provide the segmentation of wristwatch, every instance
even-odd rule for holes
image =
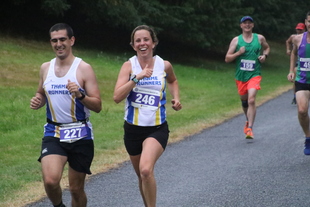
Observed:
[[[131,78],[131,79],[134,83],[138,83],[139,81],[136,77],[136,75],[133,75]]]
[[[79,98],[77,99],[79,100],[83,100],[84,99],[86,95],[85,92],[80,90],[80,92],[82,96]]]

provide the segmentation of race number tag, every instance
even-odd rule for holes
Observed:
[[[303,71],[310,71],[310,58],[300,58],[300,70]]]
[[[157,110],[158,108],[160,97],[160,92],[155,90],[138,88],[134,88],[132,93],[131,100],[132,100],[131,105],[136,108],[146,108],[152,110]]]
[[[255,67],[255,60],[249,60],[241,59],[240,65],[240,69],[246,71],[254,71]]]
[[[85,137],[87,137],[87,129],[85,124],[81,123],[71,123],[69,124],[65,124],[61,126],[60,127],[60,142],[64,142],[71,143],[79,140]]]

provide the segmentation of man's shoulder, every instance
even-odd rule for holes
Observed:
[[[304,34],[305,33],[300,33],[302,34],[296,34],[292,37],[297,38],[302,38]]]
[[[237,35],[239,36],[235,36],[231,41],[231,43],[237,44],[240,36],[242,37],[242,35]]]
[[[294,35],[292,39],[293,43],[296,43],[301,41],[303,36],[303,32],[302,34],[296,34],[295,37]]]
[[[266,38],[263,36],[265,35],[259,34],[254,33],[256,34],[258,39],[260,43],[265,43],[266,42]]]
[[[42,63],[41,68],[41,70],[47,70],[50,66],[51,61],[46,62]]]
[[[291,36],[287,39],[289,40],[293,39],[297,34],[294,34],[290,35]]]
[[[78,67],[82,69],[92,69],[92,66],[88,63],[81,59],[80,63]]]

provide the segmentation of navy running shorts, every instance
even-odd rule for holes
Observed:
[[[169,136],[169,130],[167,122],[157,126],[145,126],[147,127],[141,126],[131,125],[125,121],[124,124],[124,143],[127,151],[129,155],[133,156],[138,155],[142,153],[142,144],[145,139],[149,137],[153,137],[154,138],[160,143],[164,150],[166,148]]]
[[[83,140],[79,140],[75,142],[71,143],[60,142],[60,139],[55,137],[47,136],[42,139],[42,143],[41,154],[38,160],[40,162],[43,157],[48,155],[55,154],[65,156],[67,157],[68,161],[70,167],[78,172],[86,173],[87,174],[91,174],[90,168],[94,155],[94,143],[92,139]]]

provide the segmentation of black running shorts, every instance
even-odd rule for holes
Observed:
[[[43,157],[49,155],[54,154],[66,156],[68,160],[69,166],[76,171],[88,174],[91,174],[90,168],[94,155],[94,145],[93,140],[90,139],[86,140],[79,140],[75,142],[71,143],[68,143],[60,142],[60,139],[58,138],[47,136],[42,139],[42,144],[41,155],[38,160],[40,162]]]
[[[306,90],[310,91],[310,84],[301,83],[296,81],[294,82],[295,86],[295,92],[302,90]]]
[[[141,154],[142,150],[142,144],[145,139],[149,137],[153,137],[154,138],[160,143],[164,150],[166,148],[170,131],[169,130],[167,122],[163,123],[162,125],[146,127],[139,126],[133,125],[130,124],[125,121],[124,126],[124,143],[128,154],[133,156]]]

